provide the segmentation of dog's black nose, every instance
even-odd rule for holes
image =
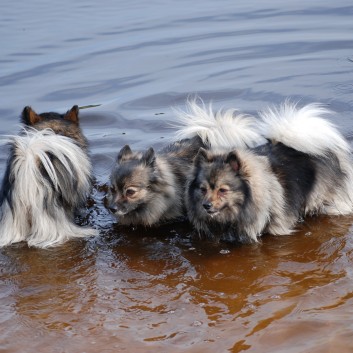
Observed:
[[[203,203],[203,206],[205,210],[210,210],[212,207],[214,205],[210,202],[207,202]]]
[[[109,209],[112,213],[116,213],[118,209],[117,207],[118,206],[114,204],[110,204],[108,208],[109,208]]]

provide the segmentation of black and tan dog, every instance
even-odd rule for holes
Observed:
[[[22,113],[21,121],[24,127],[19,136],[10,136],[10,154],[0,193],[0,246],[4,246],[21,241],[27,241],[28,245],[44,248],[60,244],[71,238],[91,235],[95,234],[95,230],[82,228],[74,224],[74,211],[83,204],[90,191],[91,185],[91,165],[87,153],[87,142],[79,126],[78,107],[75,106],[65,114],[60,114],[52,112],[37,114],[29,107],[25,107]]]
[[[189,177],[185,195],[187,212],[190,220],[200,234],[212,239],[219,240],[247,242],[256,242],[262,233],[281,234],[290,234],[301,217],[314,214],[343,215],[353,213],[353,173],[350,147],[343,137],[331,123],[322,117],[329,112],[318,105],[312,104],[299,109],[294,104],[286,103],[277,109],[270,109],[262,114],[262,121],[259,125],[259,130],[270,142],[262,146],[249,149],[235,149],[220,153],[214,153],[201,149],[195,159],[193,170]]]
[[[125,225],[139,225],[150,226],[177,219],[184,214],[183,203],[183,193],[185,185],[186,177],[192,164],[193,159],[200,147],[205,147],[200,138],[196,137],[171,144],[157,153],[151,148],[144,152],[133,152],[128,145],[122,148],[117,157],[116,163],[111,173],[111,189],[108,196],[109,208],[119,219],[119,223]]]

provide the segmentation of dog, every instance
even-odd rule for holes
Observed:
[[[256,132],[255,124],[250,116],[238,115],[232,110],[214,114],[211,108],[207,108],[201,100],[193,99],[188,101],[186,111],[177,111],[177,119],[173,126],[177,128],[175,135],[175,141],[156,153],[152,147],[144,152],[133,152],[129,145],[124,146],[119,152],[110,177],[110,191],[107,196],[108,207],[113,214],[118,217],[120,225],[133,225],[154,226],[162,223],[174,221],[186,216],[184,201],[184,191],[187,177],[193,165],[193,160],[201,147],[207,149],[213,148],[217,149],[222,148],[223,144],[243,147],[247,145],[256,145],[255,140],[264,140],[262,136]]]
[[[192,166],[192,159],[203,145],[201,139],[196,137],[192,139],[183,140],[171,144],[157,153],[151,148],[144,152],[133,152],[128,144],[122,148],[118,154],[116,162],[111,174],[110,181],[111,186],[108,198],[110,212],[119,217],[119,223],[123,225],[136,225],[151,226],[177,219],[183,215],[183,188],[188,170],[188,166]]]
[[[25,240],[29,246],[45,248],[61,244],[68,239],[92,235],[96,233],[93,229],[82,228],[74,224],[74,212],[83,205],[91,189],[91,166],[87,151],[87,141],[82,132],[79,125],[79,106],[74,106],[65,115],[52,112],[37,114],[32,108],[27,106],[23,110],[21,117],[23,128],[18,136],[9,136],[10,153],[0,193],[0,246],[5,246]]]
[[[188,217],[200,236],[217,241],[225,241],[246,243],[257,242],[263,233],[277,235],[292,234],[299,219],[308,215],[322,214],[331,215],[345,215],[353,213],[353,173],[350,146],[333,124],[323,117],[330,112],[318,104],[310,104],[301,108],[287,101],[278,108],[271,108],[260,114],[261,120],[258,125],[260,134],[269,141],[265,144],[250,148],[229,148],[221,153],[217,153],[201,148],[194,160],[194,166],[188,178],[185,194],[185,201]]]

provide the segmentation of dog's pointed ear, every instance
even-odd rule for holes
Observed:
[[[32,126],[42,120],[42,117],[35,112],[30,106],[27,106],[23,109],[21,117],[21,122],[26,125],[31,126]]]
[[[208,154],[207,150],[201,147],[198,152],[196,156],[195,157],[194,161],[194,165],[198,166],[202,163],[208,161]]]
[[[143,155],[141,159],[147,166],[153,167],[155,166],[155,162],[156,158],[154,149],[151,146]]]
[[[67,120],[72,122],[78,125],[79,123],[79,116],[78,118],[79,111],[79,107],[76,105],[74,105],[69,111],[68,110],[64,116],[64,120]]]
[[[129,159],[129,157],[133,154],[131,149],[129,145],[125,145],[119,152],[116,160],[118,164],[123,161]]]
[[[235,172],[238,172],[240,167],[239,159],[238,158],[235,151],[233,151],[229,153],[226,159],[226,163],[228,163]]]

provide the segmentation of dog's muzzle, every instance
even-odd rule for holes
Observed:
[[[207,212],[211,210],[213,208],[213,204],[210,202],[205,202],[202,204],[204,208]]]
[[[116,215],[122,216],[128,213],[128,212],[129,211],[124,208],[120,207],[116,204],[115,203],[111,203],[108,208],[110,211],[112,213]]]
[[[208,202],[204,202],[202,205],[205,211],[206,211],[208,215],[213,216],[219,212],[219,210],[214,208],[212,202],[207,201]]]

